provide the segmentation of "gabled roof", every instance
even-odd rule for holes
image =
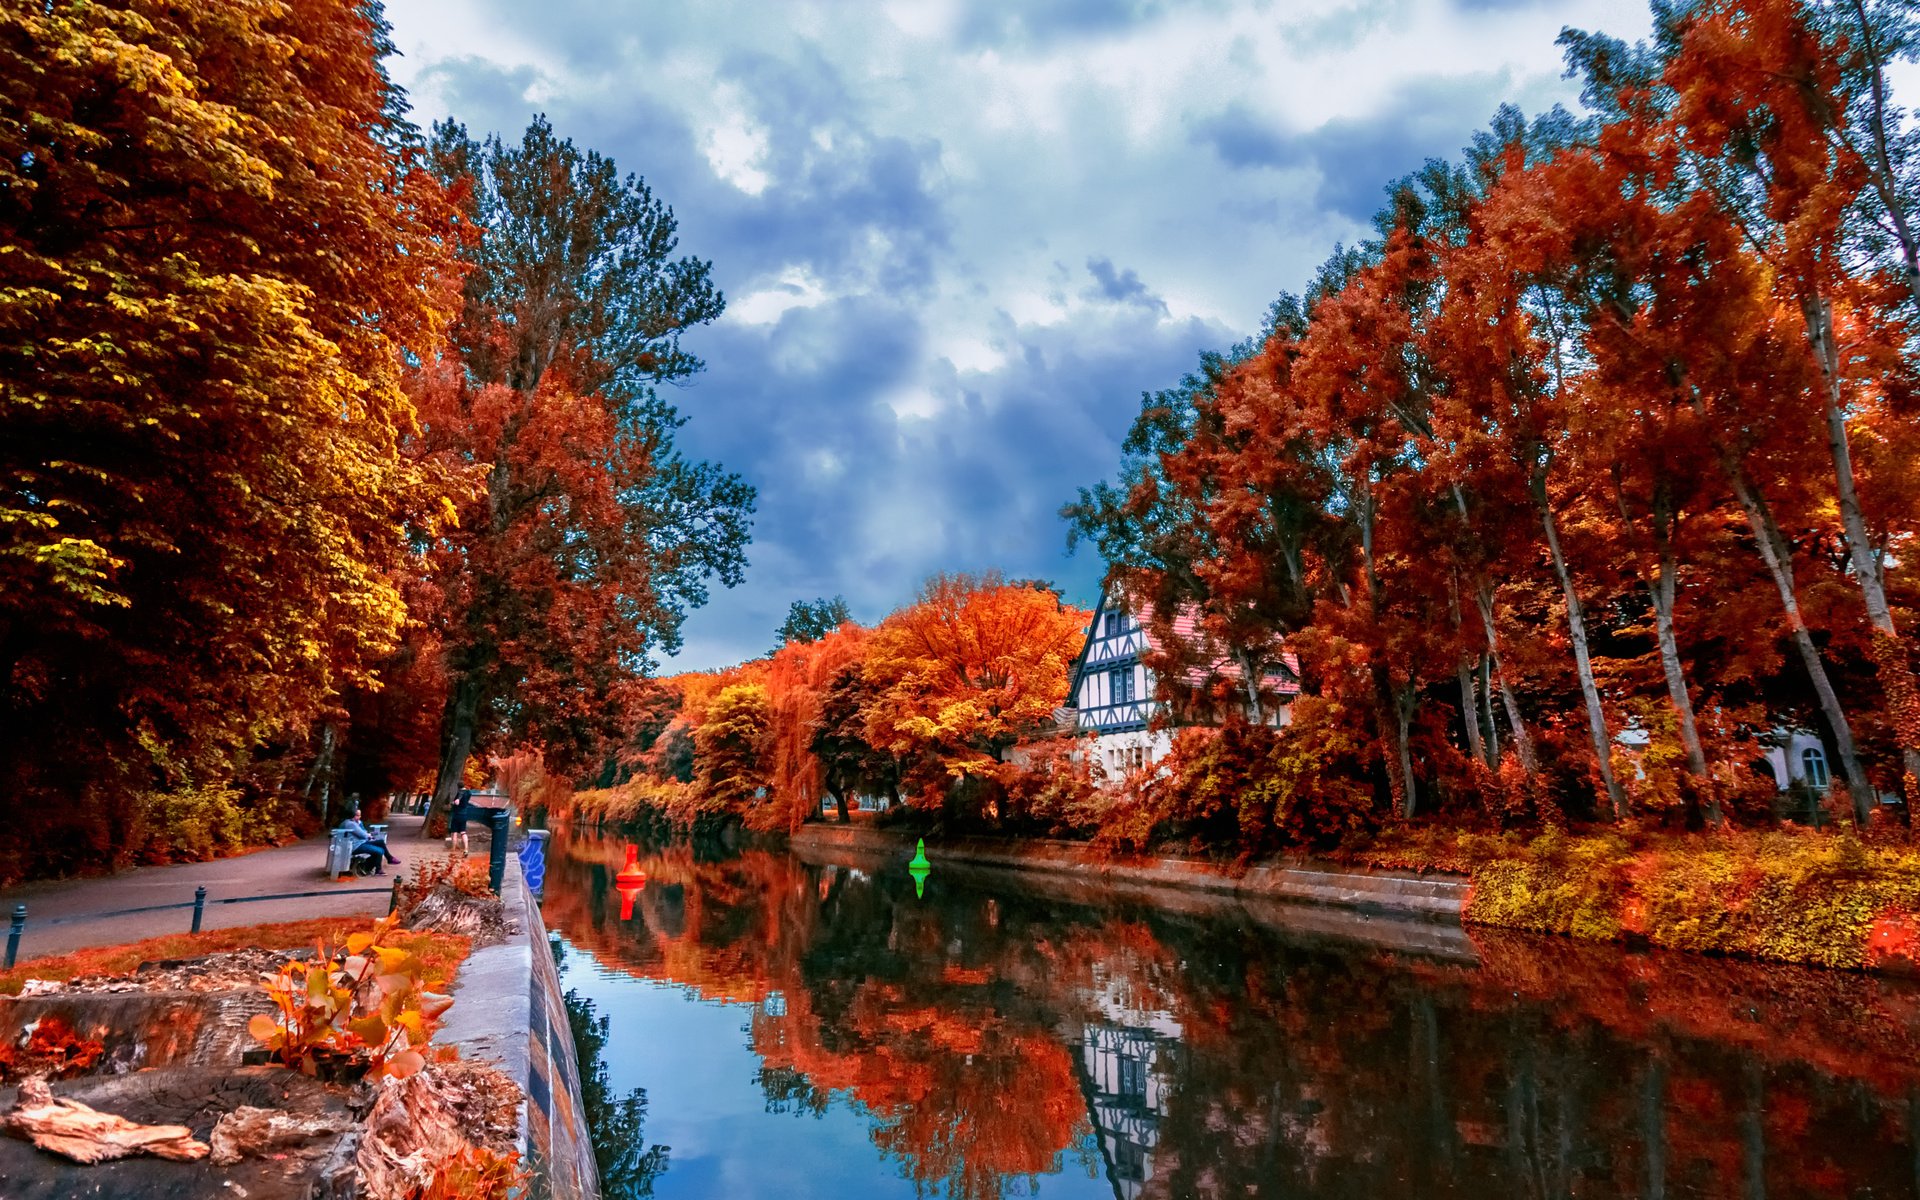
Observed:
[[[1109,611],[1129,611],[1108,603],[1114,593],[1104,585],[1081,649],[1071,668],[1069,696],[1076,696],[1090,648],[1099,635],[1103,614]],[[1299,660],[1296,653],[1283,649],[1280,658],[1284,670],[1270,670],[1263,676],[1262,687],[1280,697],[1299,694]],[[1209,666],[1194,666],[1187,671],[1185,682],[1191,687],[1201,687],[1213,679],[1238,680],[1241,674],[1240,666],[1229,655],[1221,655]],[[1182,606],[1171,622],[1173,636],[1184,645],[1193,646],[1204,644],[1206,636],[1200,625],[1200,611],[1196,604],[1189,603]],[[1154,652],[1165,648],[1152,630],[1152,606],[1142,606],[1137,618],[1144,643]]]

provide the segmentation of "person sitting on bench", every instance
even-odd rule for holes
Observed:
[[[342,823],[339,829],[352,835],[356,839],[352,851],[357,852],[363,848],[370,848],[378,851],[387,863],[398,865],[402,861],[392,854],[383,836],[377,839],[361,821],[361,810],[356,806],[347,820]],[[384,875],[384,868],[377,868],[374,874]]]

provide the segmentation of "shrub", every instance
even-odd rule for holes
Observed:
[[[1804,830],[1765,832],[1734,831],[1633,841],[1621,830],[1578,837],[1552,829],[1530,843],[1484,840],[1471,847],[1472,891],[1465,918],[1478,924],[1604,940],[1633,936],[1667,948],[1859,970],[1892,953],[1874,941],[1895,942],[1920,911],[1920,854],[1908,845],[1866,845],[1846,826],[1825,834]]]
[[[1282,729],[1236,721],[1218,728],[1190,727],[1176,732],[1170,752],[1155,771],[1128,781],[1121,796],[1102,812],[1096,842],[1120,849],[1142,849],[1155,840],[1185,841],[1195,849],[1229,849],[1244,859],[1290,848],[1322,848],[1369,827],[1374,819],[1372,790],[1366,782],[1370,741],[1354,727],[1343,705],[1317,697],[1302,697],[1295,702],[1293,723]]]
[[[529,1180],[527,1173],[520,1168],[518,1155],[470,1145],[463,1147],[448,1158],[436,1164],[431,1178],[406,1192],[406,1200],[502,1200],[525,1195]]]

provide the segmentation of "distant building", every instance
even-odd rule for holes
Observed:
[[[1113,589],[1104,590],[1095,609],[1087,639],[1070,672],[1069,707],[1058,714],[1058,724],[1094,736],[1094,751],[1111,778],[1141,769],[1163,758],[1171,747],[1173,721],[1151,728],[1164,703],[1156,699],[1157,680],[1142,658],[1161,649],[1147,626],[1151,612],[1131,613]],[[1297,656],[1288,651],[1281,655],[1282,669],[1266,674],[1262,682],[1263,711],[1251,717],[1281,727],[1291,720],[1291,701],[1299,693]],[[1216,680],[1237,681],[1241,676],[1240,667],[1224,654],[1209,666],[1194,669],[1187,683],[1200,687]],[[1184,611],[1172,621],[1172,634],[1185,645],[1196,646],[1205,642],[1193,611]]]

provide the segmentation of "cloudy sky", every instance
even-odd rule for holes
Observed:
[[[1553,41],[1565,24],[1641,38],[1649,25],[1642,0],[945,0],[644,3],[582,0],[388,0],[402,59],[394,67],[423,121],[454,115],[475,132],[520,132],[533,112],[546,112],[559,132],[641,174],[679,214],[683,250],[711,260],[729,311],[688,340],[710,367],[679,393],[687,450],[745,475],[761,496],[747,581],[690,618],[676,669],[716,667],[765,652],[791,600],[844,593],[860,621],[876,621],[940,568],[1051,578],[1083,604],[1094,598],[1103,564],[1085,550],[1069,559],[1057,510],[1081,486],[1111,475],[1141,392],[1173,384],[1204,349],[1222,349],[1254,332],[1274,295],[1299,288],[1337,242],[1362,237],[1387,181],[1462,146],[1504,100],[1533,111],[1576,98]]]

